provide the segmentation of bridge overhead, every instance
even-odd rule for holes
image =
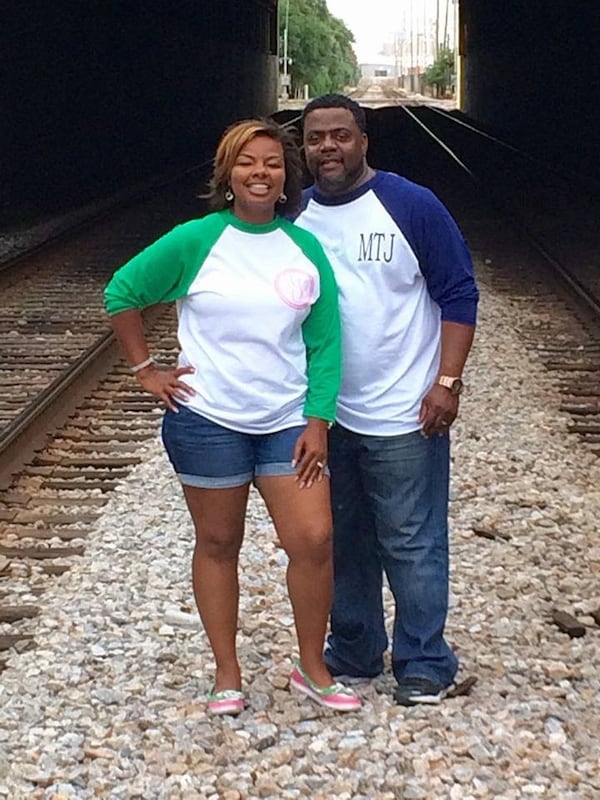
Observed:
[[[66,201],[71,193],[85,194],[86,187],[109,188],[173,163],[201,157],[210,151],[225,124],[241,116],[274,112],[277,101],[277,0],[126,0],[55,0],[6,0],[0,33],[0,184],[3,188],[0,213]]]
[[[596,0],[551,3],[544,0],[459,0],[462,40],[464,91],[463,110],[502,136],[585,173],[593,173],[600,179],[600,136],[598,132],[600,81],[600,58],[597,44],[600,40],[600,3]]]
[[[3,14],[0,55],[0,184],[3,188],[0,215],[9,216],[83,197],[87,191],[115,188],[131,178],[154,172],[158,168],[209,154],[226,123],[245,115],[271,113],[277,106],[277,0],[181,0],[175,4],[162,0],[92,0],[83,4],[80,0],[8,0]],[[464,110],[496,133],[585,171],[600,174],[598,159],[597,113],[600,66],[596,44],[600,39],[600,7],[596,0],[556,5],[545,0],[459,0],[462,35]],[[574,123],[580,140],[573,140]]]

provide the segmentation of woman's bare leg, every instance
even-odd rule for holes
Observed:
[[[303,669],[316,684],[325,687],[331,685],[333,681],[323,659],[324,642],[332,597],[333,575],[332,548],[332,522],[328,479],[314,483],[311,488],[299,489],[295,476],[257,477],[256,485],[264,500],[270,513],[280,540],[289,558],[287,577],[288,591],[294,614],[301,662]]]
[[[241,676],[236,649],[236,637],[238,617],[239,591],[237,568],[239,552],[243,539],[249,484],[231,489],[206,489],[184,486],[184,495],[195,526],[196,540],[192,564],[192,574],[193,588],[197,606],[214,655],[216,664],[215,691],[226,689],[241,689]]]

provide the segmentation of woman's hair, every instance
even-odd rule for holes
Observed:
[[[292,215],[300,208],[302,185],[302,162],[299,148],[295,136],[295,131],[287,129],[268,119],[247,119],[235,123],[226,129],[218,145],[215,156],[213,173],[209,182],[209,193],[205,195],[212,210],[222,210],[232,205],[232,201],[226,200],[225,194],[229,187],[231,172],[242,149],[251,140],[257,136],[266,136],[281,144],[283,149],[285,170],[285,181],[283,191],[287,198],[285,202],[277,204],[276,211],[283,216]]]

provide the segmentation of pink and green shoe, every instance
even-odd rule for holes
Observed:
[[[230,715],[234,716],[240,714],[245,708],[246,703],[243,691],[225,689],[214,693],[214,691],[209,694],[207,700],[207,709],[210,714],[215,715]]]
[[[356,711],[362,707],[362,702],[356,693],[350,688],[339,683],[334,683],[327,687],[319,687],[305,672],[298,663],[290,675],[290,686],[295,689],[307,695],[321,705],[337,711]]]

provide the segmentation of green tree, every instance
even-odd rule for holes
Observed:
[[[293,96],[302,90],[307,83],[312,97],[323,93],[342,90],[345,86],[356,84],[358,77],[358,68],[355,54],[352,48],[353,34],[340,19],[332,16],[327,7],[326,0],[280,0],[280,33],[282,38],[287,16],[288,24],[288,71],[291,77]],[[285,13],[289,1],[289,13]]]
[[[442,47],[439,51],[436,61],[425,70],[425,83],[435,88],[435,92],[437,96],[445,96],[448,89],[452,85],[454,74],[454,52],[447,48]]]

